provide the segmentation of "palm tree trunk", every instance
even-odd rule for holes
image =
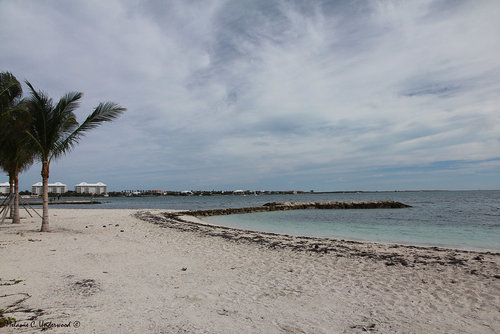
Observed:
[[[9,192],[9,196],[11,197],[13,196],[15,192],[14,183],[14,176],[9,171],[9,183],[10,187]],[[13,202],[11,201],[9,201],[9,215],[8,219],[13,218]]]
[[[48,161],[43,161],[42,164],[42,174],[41,172],[43,187],[43,212],[42,221],[41,232],[50,232],[49,225],[48,202],[48,186],[49,172],[49,168]]]
[[[14,206],[13,221],[11,221],[15,224],[19,224],[20,223],[19,206],[19,188],[18,171],[16,171],[14,175]]]

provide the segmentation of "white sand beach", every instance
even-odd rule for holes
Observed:
[[[17,318],[16,326],[0,328],[0,333],[39,332],[43,326],[68,326],[53,329],[48,332],[67,333],[416,333],[497,333],[500,327],[500,255],[496,254],[369,244],[267,235],[179,222],[170,224],[160,211],[148,210],[149,214],[142,212],[143,221],[135,216],[136,210],[96,210],[50,209],[52,233],[39,233],[40,219],[25,217],[20,225],[0,224],[0,256],[2,260],[0,275],[0,309],[6,310],[5,316]]]

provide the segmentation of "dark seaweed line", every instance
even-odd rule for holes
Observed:
[[[482,273],[486,263],[483,256],[491,255],[496,256],[500,255],[493,253],[482,253],[470,251],[461,251],[445,249],[434,247],[429,248],[425,247],[396,245],[384,246],[380,244],[312,237],[293,236],[264,232],[257,232],[221,226],[204,224],[192,222],[182,219],[183,212],[153,214],[147,211],[140,211],[134,214],[139,219],[167,228],[172,228],[184,232],[193,232],[205,237],[216,237],[235,242],[253,243],[271,249],[288,249],[295,251],[315,252],[321,255],[326,254],[339,257],[362,257],[377,261],[382,261],[388,266],[399,265],[407,267],[414,267],[418,265],[449,265],[462,266],[471,274],[486,277],[491,277]],[[409,250],[407,255],[397,252],[399,248]],[[361,244],[367,247],[360,248]],[[493,276],[498,279],[500,275]],[[389,251],[394,248],[396,251]]]

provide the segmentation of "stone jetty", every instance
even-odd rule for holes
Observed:
[[[273,202],[267,203],[261,206],[240,208],[211,209],[207,210],[194,210],[178,212],[175,214],[180,215],[187,215],[200,217],[207,216],[225,215],[234,214],[239,214],[257,212],[282,211],[287,210],[298,210],[321,209],[385,209],[408,208],[412,206],[410,206],[399,202],[391,201],[359,202],[335,202]]]

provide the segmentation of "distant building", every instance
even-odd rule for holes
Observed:
[[[10,186],[9,182],[4,182],[6,183],[0,183],[0,194],[9,194],[10,192]]]
[[[99,194],[103,194],[107,193],[107,185],[101,182],[95,183],[96,184],[91,184],[84,182],[81,183],[76,185],[75,186],[75,192],[78,193]]]
[[[55,182],[57,183],[48,184],[48,192],[51,193],[61,194],[67,192],[67,185],[64,184],[60,182]],[[43,185],[42,181],[32,185],[32,194],[38,195],[42,195],[43,193]]]

